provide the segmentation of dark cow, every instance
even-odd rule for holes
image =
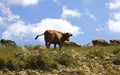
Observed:
[[[120,45],[120,39],[112,39],[114,40],[110,40],[110,45]]]
[[[76,47],[80,47],[82,46],[74,42],[64,42],[64,46],[69,47],[67,46]]]
[[[69,41],[69,38],[73,35],[70,33],[63,33],[59,31],[53,30],[46,30],[44,33],[36,36],[35,38],[36,40],[39,36],[44,35],[45,44],[48,49],[49,49],[50,45],[50,44],[54,44],[54,50],[56,48],[56,44],[60,45],[59,46],[59,48],[60,50],[62,45],[63,47],[63,43],[66,41]]]
[[[10,46],[8,45],[12,46],[16,46],[16,45],[15,41],[3,39],[0,40],[2,41],[0,41],[2,46],[5,46],[7,45]]]
[[[92,40],[93,47],[94,46],[98,45],[101,46],[108,46],[110,44],[103,39],[94,39],[96,40]]]

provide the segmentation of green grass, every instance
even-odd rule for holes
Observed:
[[[20,61],[22,60],[17,59],[16,56],[17,52],[19,54],[21,51],[20,52],[21,48],[20,47],[12,46],[13,47],[9,46],[5,46],[1,48],[0,49],[0,61],[1,65],[0,63],[0,68],[4,68],[5,67],[9,69],[14,70],[19,67]]]
[[[76,61],[77,60],[71,57],[66,55],[64,55],[60,56],[57,60],[59,64],[60,62],[60,64],[65,66],[69,66],[77,64]]]
[[[30,51],[28,53],[24,53],[22,49],[22,47],[9,47],[11,46],[1,47],[0,50],[0,67],[1,69],[6,67],[7,68],[11,70],[17,70],[30,68],[31,69],[39,69],[44,70],[57,69],[59,64],[64,66],[68,67],[72,65],[77,66],[75,65],[81,64],[76,61],[80,60],[82,62],[89,62],[89,60],[94,59],[92,58],[96,57],[100,60],[102,60],[101,62],[107,61],[108,60],[104,60],[105,56],[110,56],[111,53],[112,55],[113,53],[114,57],[111,57],[110,60],[111,60],[113,64],[118,65],[120,65],[120,46],[99,46],[91,47],[93,46],[79,47],[63,47],[62,50],[59,50],[58,48],[54,50],[52,47],[50,50],[45,50],[42,52],[41,52],[42,50],[39,50],[40,45],[37,45],[33,46],[25,46],[26,50]],[[78,56],[76,57],[73,57],[71,53],[72,53],[72,49],[73,51],[73,55],[76,52]],[[39,55],[35,55],[34,52],[36,51],[38,50]],[[77,57],[81,57],[81,59],[78,59]],[[40,52],[42,53],[39,53]]]

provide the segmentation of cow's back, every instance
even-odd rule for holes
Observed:
[[[9,45],[16,46],[16,42],[11,40],[1,39],[0,43],[1,41],[1,45]]]
[[[109,44],[103,39],[99,39],[95,40],[92,40],[93,45],[95,46],[96,45],[107,46]]]
[[[54,42],[52,43],[59,41],[60,40],[62,36],[62,32],[61,32],[54,30],[46,30],[44,34],[45,41],[48,42]]]
[[[64,46],[68,46],[69,48],[69,46],[74,47],[80,47],[82,46],[74,42],[64,42]]]
[[[110,45],[120,45],[120,40],[118,39],[112,39],[114,40],[110,40]]]

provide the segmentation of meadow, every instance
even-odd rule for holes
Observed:
[[[75,47],[63,47],[62,50],[56,49],[55,50],[51,48],[49,50],[42,46],[38,45],[33,45],[35,46],[30,45],[26,45],[22,47],[14,46],[8,46],[0,47],[0,74],[4,75],[8,74],[17,75],[119,75],[120,73],[120,46],[93,46]]]

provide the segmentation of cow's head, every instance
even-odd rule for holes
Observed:
[[[69,38],[73,35],[70,33],[63,33],[63,38],[65,41],[69,41]]]
[[[115,40],[110,40],[110,43],[113,43],[114,41]]]

